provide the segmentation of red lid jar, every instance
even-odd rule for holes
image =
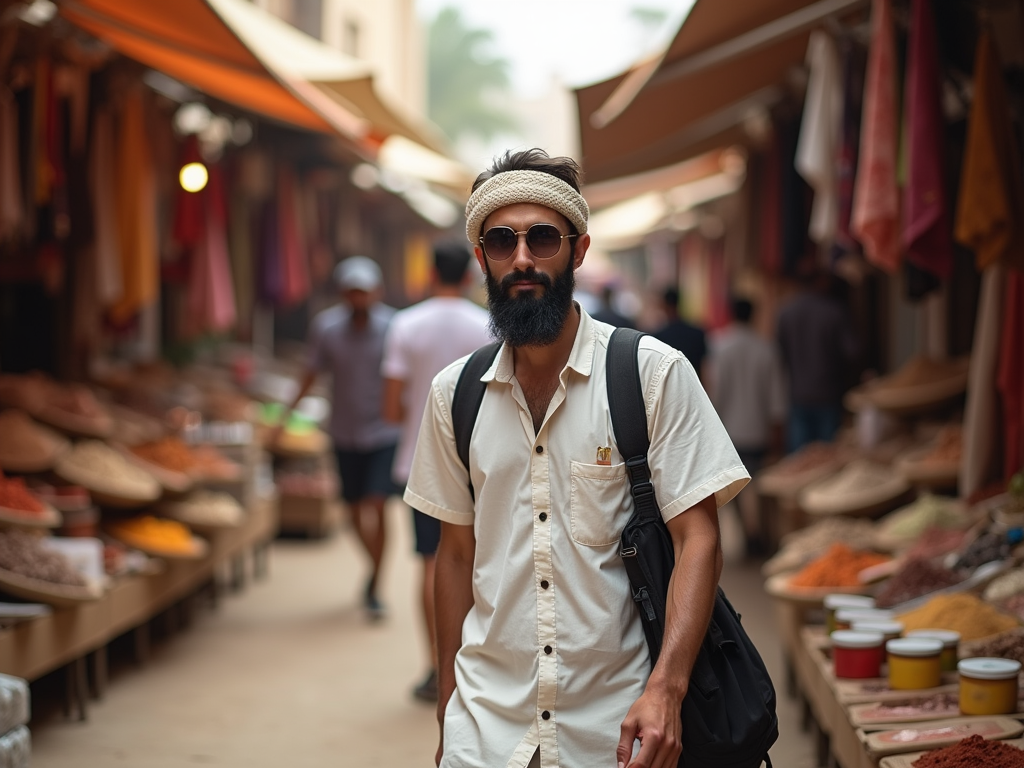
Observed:
[[[832,651],[835,674],[837,678],[854,679],[877,678],[881,676],[881,667],[884,654],[884,635],[880,632],[855,631],[851,630],[837,630],[831,634]]]

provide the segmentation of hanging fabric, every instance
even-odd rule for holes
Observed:
[[[965,499],[985,487],[1002,468],[996,468],[998,421],[999,406],[996,380],[1000,353],[1000,340],[1006,280],[1006,268],[998,262],[983,273],[972,346],[966,405],[964,414],[961,464],[958,485],[960,496]]]
[[[231,277],[230,258],[228,251],[226,205],[222,173],[220,165],[211,166],[208,185],[205,191],[206,203],[206,215],[205,240],[208,298],[205,317],[207,330],[217,332],[228,331],[236,322],[236,307]]]
[[[111,321],[118,326],[126,325],[142,309],[156,301],[158,289],[158,247],[156,217],[157,208],[155,175],[146,132],[143,88],[139,85],[128,90],[123,108],[116,148],[116,189],[118,236],[121,257],[122,297],[110,310]]]
[[[983,270],[1001,261],[1024,271],[1024,181],[1021,176],[1020,154],[1014,138],[1002,68],[988,30],[983,30],[977,46],[974,74],[974,96],[970,115],[959,190],[955,232],[957,240],[974,251],[978,269]]]
[[[174,241],[184,249],[189,250],[197,246],[205,235],[206,202],[205,195],[200,192],[186,190],[178,183],[175,188],[175,208],[173,234]],[[202,162],[196,136],[192,134],[185,139],[180,153],[179,168],[189,164]]]
[[[1002,397],[1004,430],[1004,479],[1008,481],[1013,474],[1024,469],[1024,273],[1011,268],[1007,273],[1005,302],[998,376],[998,386]]]
[[[113,117],[108,105],[101,105],[96,108],[92,128],[88,175],[93,209],[95,291],[99,306],[105,310],[121,298],[123,289],[120,243],[117,216],[117,195],[114,177],[115,161],[115,142]]]
[[[773,130],[768,147],[758,159],[759,172],[758,176],[759,180],[757,200],[759,204],[759,262],[762,269],[767,275],[778,276],[782,269],[782,209],[780,189],[782,172],[782,151],[777,131]]]
[[[283,271],[281,262],[278,206],[279,196],[275,196],[264,202],[260,222],[259,243],[260,241],[259,298],[267,306],[279,306],[283,293]]]
[[[868,260],[891,274],[895,272],[901,260],[899,233],[899,197],[896,182],[897,122],[895,83],[896,71],[894,35],[891,0],[872,0],[872,36],[866,77],[858,170],[855,182],[851,230],[863,245]]]
[[[253,266],[256,257],[251,228],[250,203],[236,186],[230,194],[229,215],[229,248],[236,306],[240,332],[243,338],[249,338],[251,317],[255,296],[255,273]]]
[[[815,30],[810,37],[805,61],[810,71],[795,161],[796,169],[814,191],[808,234],[818,245],[830,246],[835,238],[838,214],[836,163],[842,118],[842,80],[835,44],[830,36],[823,31]]]
[[[54,148],[57,125],[55,97],[51,63],[47,57],[41,55],[37,60],[35,76],[33,106],[33,134],[35,138],[34,171],[34,183],[35,203],[39,206],[48,205],[52,199],[54,185],[56,181],[56,171],[52,155]]]
[[[848,255],[861,252],[851,229],[854,183],[856,177],[864,85],[864,62],[861,49],[846,38],[841,43],[840,52],[842,63],[842,123],[836,162],[837,216],[836,233],[831,255],[833,263]]]
[[[953,256],[943,167],[945,126],[941,103],[941,77],[934,20],[930,0],[912,0],[912,11],[905,93],[907,108],[908,152],[908,172],[903,203],[903,242],[908,262],[942,280],[947,280],[951,276]]]
[[[10,240],[23,225],[25,213],[21,179],[19,155],[18,119],[16,103],[12,93],[5,87],[0,85],[0,241]]]
[[[309,295],[310,289],[308,259],[304,240],[297,188],[294,172],[287,166],[282,164],[279,169],[278,184],[278,207],[280,248],[282,272],[282,293],[279,306],[290,307],[301,302]]]

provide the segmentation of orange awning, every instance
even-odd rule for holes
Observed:
[[[708,150],[749,140],[743,123],[754,112],[779,100],[789,72],[804,61],[809,33],[826,15],[841,13],[863,4],[863,0],[731,0],[727,3],[698,0],[672,42],[660,57],[649,60],[614,78],[577,90],[583,163],[589,183],[645,172],[688,159]]]
[[[313,107],[308,93],[296,94],[302,88],[282,82],[256,57],[204,0],[146,0],[140,3],[121,0],[60,0],[60,11],[65,18],[130,58],[179,80],[215,98],[301,128],[324,132],[338,131],[349,139],[362,139],[359,122],[336,105],[324,110],[319,104]]]

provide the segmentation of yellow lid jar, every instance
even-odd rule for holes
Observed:
[[[905,637],[926,637],[940,640],[944,644],[940,659],[942,672],[950,672],[957,671],[959,642],[961,638],[960,633],[952,630],[934,629],[928,629],[910,630]]]
[[[887,641],[886,646],[889,667],[888,672],[889,687],[895,690],[916,690],[937,687],[941,682],[941,666],[940,659],[942,648],[942,641],[930,638],[901,638]]]
[[[1016,713],[1018,706],[1018,678],[1021,668],[1021,663],[1015,660],[982,657],[962,660],[957,664],[960,677],[959,704],[961,712],[965,715],[995,715]]]

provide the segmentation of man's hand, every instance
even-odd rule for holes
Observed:
[[[681,702],[674,697],[648,689],[631,707],[622,723],[620,740],[616,751],[618,768],[675,768],[681,753],[681,721],[680,714]],[[630,761],[635,738],[640,738],[641,746],[635,760]]]

